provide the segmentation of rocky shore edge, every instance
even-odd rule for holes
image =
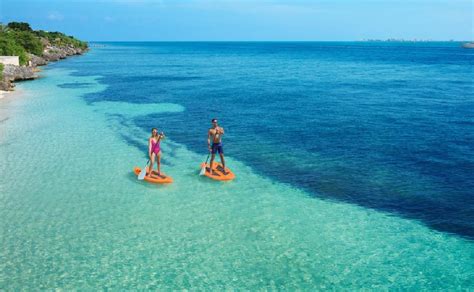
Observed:
[[[82,49],[70,45],[61,47],[48,45],[45,49],[42,56],[32,55],[34,54],[28,54],[30,61],[28,66],[4,65],[3,73],[0,82],[0,90],[7,91],[12,91],[15,87],[14,81],[31,80],[39,77],[38,72],[42,70],[38,67],[46,65],[50,62],[54,62],[75,55],[82,55],[87,52],[89,48]]]

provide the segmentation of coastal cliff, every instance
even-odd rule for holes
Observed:
[[[15,86],[14,81],[27,80],[38,78],[39,66],[47,65],[50,62],[54,62],[75,55],[81,55],[89,50],[87,43],[83,42],[59,32],[33,31],[27,23],[12,22],[5,26],[0,24],[0,55],[5,56],[18,56],[18,64],[0,64],[0,90],[4,90],[8,91],[13,90]]]

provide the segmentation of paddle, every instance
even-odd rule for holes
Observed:
[[[201,175],[201,176],[205,174],[206,170],[207,161],[208,161],[210,155],[210,151],[206,159],[206,161],[203,165],[202,167],[199,175]]]
[[[145,167],[141,170],[138,176],[138,180],[143,180],[145,178],[146,172],[147,167],[150,161],[150,159],[148,159],[148,160]],[[158,141],[153,148],[151,152],[152,153],[153,153],[155,149],[158,144],[159,141]]]

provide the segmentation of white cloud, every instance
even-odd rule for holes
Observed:
[[[56,11],[53,11],[49,12],[47,17],[49,20],[58,21],[62,21],[64,18],[64,16],[58,12]]]

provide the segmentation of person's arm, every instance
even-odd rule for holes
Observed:
[[[166,135],[165,137],[164,132],[161,132],[159,136],[159,140],[161,140],[165,139]]]
[[[207,140],[209,152],[211,149],[211,142],[210,144],[211,138],[211,130],[208,131],[208,136]]]
[[[149,150],[148,153],[151,158],[152,148],[151,137],[148,142],[148,146]]]
[[[219,127],[219,131],[222,136],[224,133],[224,128],[223,127]]]

